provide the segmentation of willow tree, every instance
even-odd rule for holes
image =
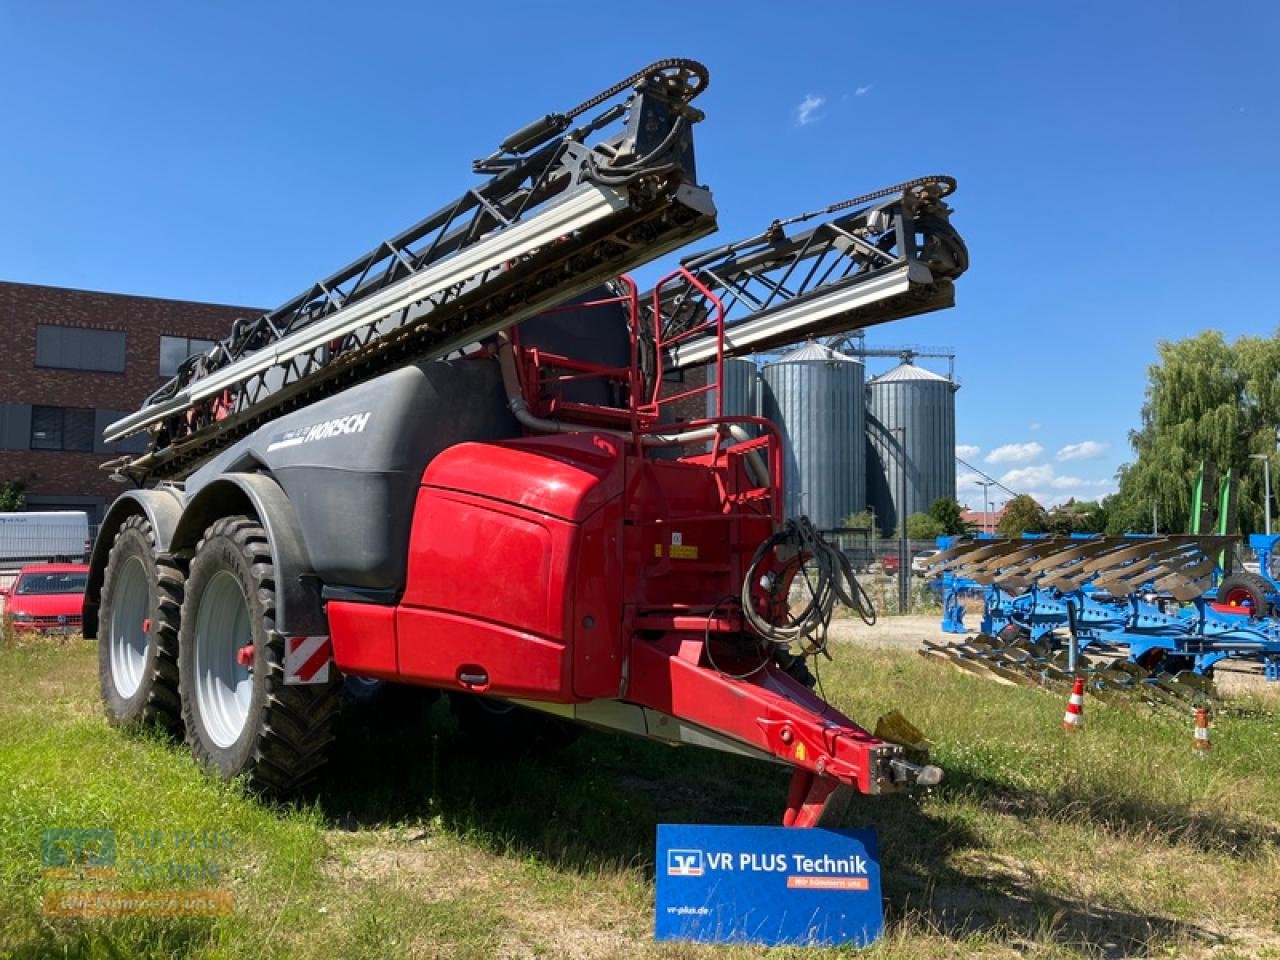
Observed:
[[[1250,459],[1250,454],[1268,454],[1274,474],[1280,462],[1276,455],[1277,429],[1280,424],[1280,330],[1272,337],[1243,336],[1229,345],[1218,331],[1206,331],[1185,340],[1159,343],[1159,363],[1151,366],[1140,428],[1129,435],[1137,460],[1122,467],[1118,475],[1120,488],[1114,504],[1108,500],[1109,531],[1150,530],[1153,505],[1163,532],[1188,530],[1191,490],[1202,460],[1224,471],[1230,467],[1239,481],[1237,499],[1239,533],[1261,530],[1263,510],[1263,481],[1260,463]]]

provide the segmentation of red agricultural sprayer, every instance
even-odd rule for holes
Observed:
[[[189,360],[141,409],[106,429],[109,441],[144,434],[148,449],[108,465],[134,487],[112,504],[94,547],[84,632],[100,641],[103,695],[113,719],[182,729],[195,755],[224,777],[244,776],[257,790],[290,791],[321,770],[343,676],[430,687],[495,714],[521,709],[668,742],[727,750],[784,764],[794,769],[785,823],[814,825],[854,791],[872,794],[938,778],[938,770],[908,762],[901,746],[875,738],[814,694],[806,657],[822,650],[833,603],[860,599],[844,557],[781,508],[781,436],[767,419],[723,415],[711,376],[677,372],[719,367],[725,357],[949,306],[967,254],[948,221],[948,178],[926,178],[843,203],[689,259],[643,296],[625,272],[714,230],[715,206],[694,172],[695,99],[708,82],[701,64],[677,59],[653,65],[568,112],[543,116],[474,167],[490,179],[273,311],[235,324],[226,340]],[[813,599],[793,611],[789,589],[803,568]],[[673,411],[693,399],[709,412],[681,422]]]

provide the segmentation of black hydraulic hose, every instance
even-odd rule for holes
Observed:
[[[589,159],[590,167],[589,178],[601,184],[611,186],[624,186],[641,176],[663,174],[675,168],[677,163],[672,162],[656,166],[648,166],[656,159],[668,152],[690,125],[686,117],[677,117],[660,143],[644,156],[636,158],[627,163],[615,165],[600,162],[593,156]]]
[[[826,652],[828,629],[837,599],[856,611],[867,625],[875,624],[876,613],[871,599],[856,579],[852,567],[844,553],[821,538],[806,516],[787,521],[783,528],[761,544],[754,555],[744,580],[741,603],[744,618],[756,633],[778,647],[789,649],[794,642],[805,656]],[[788,623],[775,624],[762,617],[755,609],[752,592],[762,575],[762,566],[771,553],[785,549],[792,553],[809,588],[810,598],[802,611],[788,616]]]
[[[762,648],[763,656],[755,667],[743,673],[736,674],[725,671],[715,661],[712,649],[712,632],[711,628],[716,614],[722,609],[726,609],[735,602],[737,598],[730,596],[726,596],[716,603],[710,610],[707,615],[706,625],[704,629],[704,648],[708,661],[713,669],[722,676],[735,680],[746,680],[763,670],[773,659],[772,655],[766,648]]]

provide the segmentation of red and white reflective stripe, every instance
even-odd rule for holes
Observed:
[[[1203,708],[1198,708],[1195,714],[1195,724],[1193,746],[1194,750],[1211,750],[1211,745],[1208,724],[1208,718],[1207,711]]]
[[[1083,680],[1077,677],[1064,714],[1063,727],[1067,730],[1073,730],[1083,724]]]
[[[332,651],[329,636],[285,637],[285,656],[284,683],[291,685],[320,684],[328,683]]]

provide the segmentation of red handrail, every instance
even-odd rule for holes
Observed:
[[[654,383],[647,406],[648,411],[656,415],[661,406],[716,390],[715,419],[723,418],[723,394],[724,308],[719,298],[692,273],[682,266],[661,279],[652,292],[652,315],[655,356]],[[717,344],[715,365],[716,377],[714,385],[710,383],[665,398],[660,396],[663,379],[663,355],[668,348],[694,335],[714,327]],[[705,320],[669,338],[663,337],[663,316],[661,308],[661,293],[664,286],[678,278],[700,293],[706,302],[713,306]]]

